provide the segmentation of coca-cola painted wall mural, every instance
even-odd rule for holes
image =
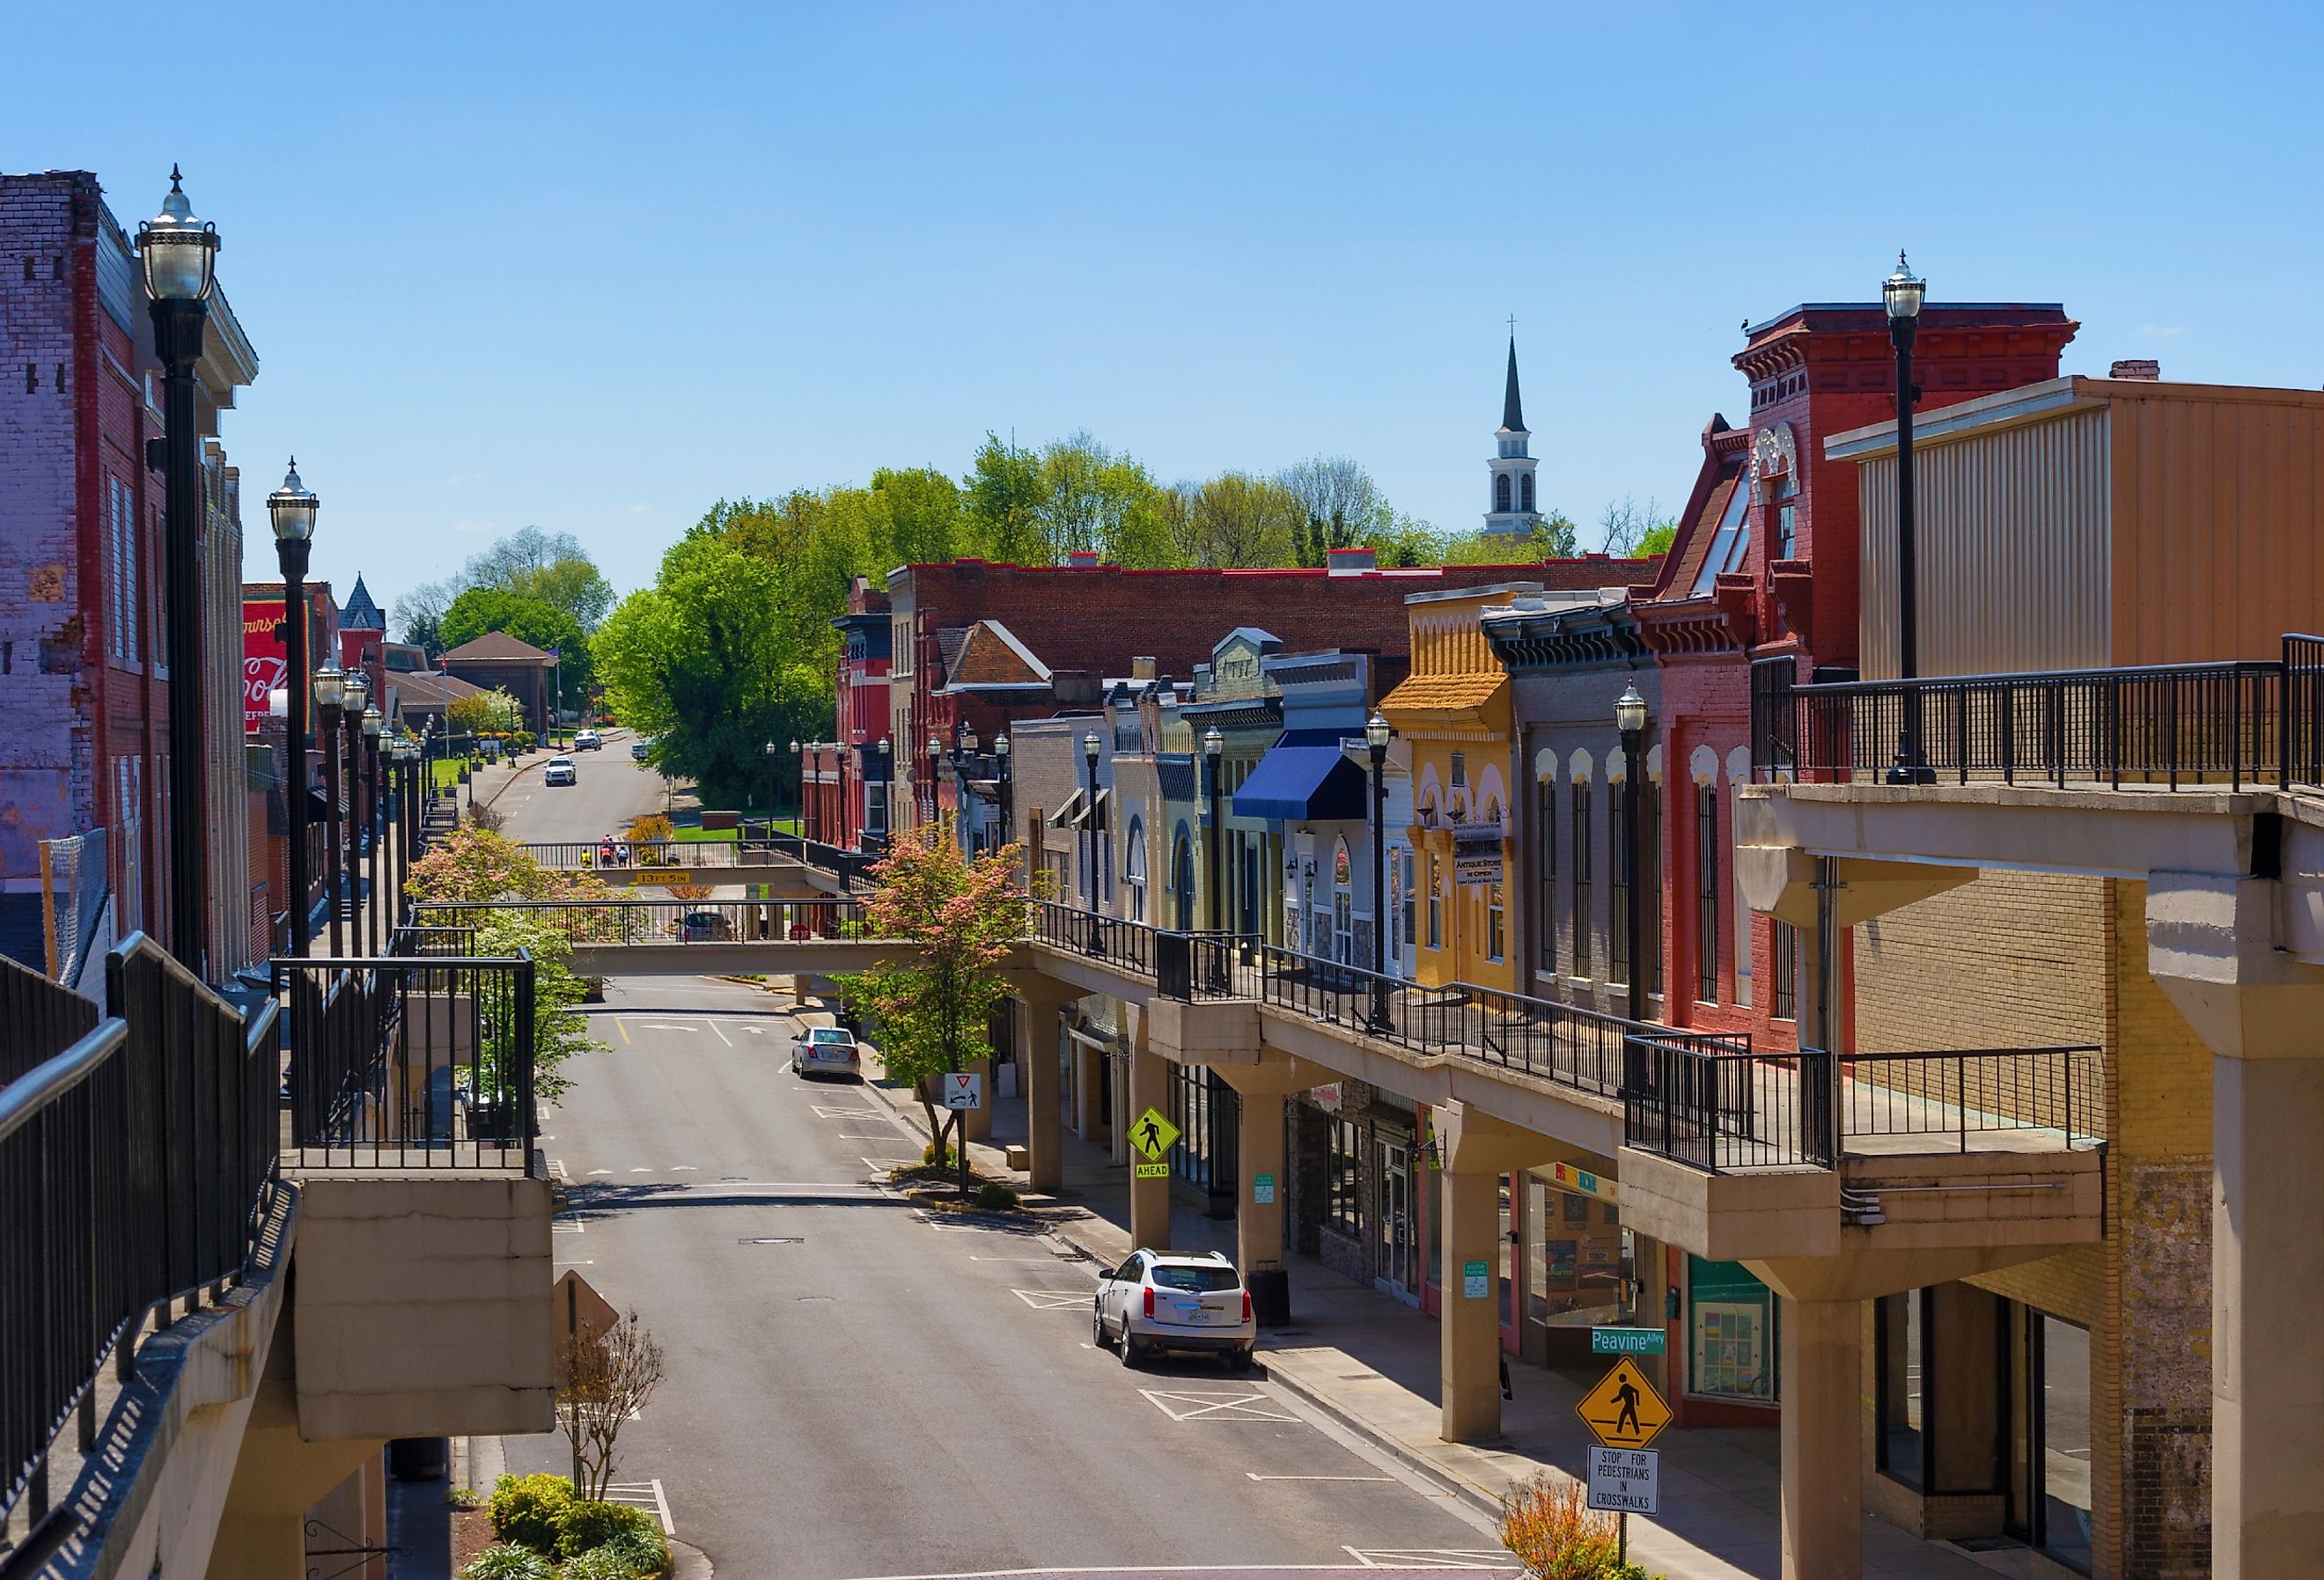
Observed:
[[[285,604],[279,602],[245,601],[243,607],[243,682],[245,732],[257,733],[269,715],[271,692],[286,687],[288,672],[287,651],[279,628],[284,615]]]

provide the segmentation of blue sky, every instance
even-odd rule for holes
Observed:
[[[1940,300],[2061,300],[2083,323],[2068,370],[2153,355],[2170,377],[2313,386],[2324,382],[2317,193],[2324,188],[2311,71],[2324,47],[2318,7],[2000,6],[707,5],[143,6],[12,8],[0,169],[94,168],[124,224],[153,212],[173,159],[225,240],[219,272],[263,364],[224,437],[261,496],[292,449],[325,501],[315,567],[344,587],[360,568],[383,602],[522,524],[574,531],[626,591],[712,500],[863,478],[883,463],[962,469],[988,428],[1030,442],[1084,427],[1171,479],[1345,452],[1369,467],[1396,504],[1448,528],[1476,524],[1499,408],[1504,318],[1515,312],[1544,499],[1588,522],[1609,498],[1683,495],[1708,414],[1742,415],[1738,326],[1803,300],[1867,299],[1903,244]],[[193,92],[171,106],[148,74],[175,49]],[[253,577],[274,574],[262,513],[247,511]]]

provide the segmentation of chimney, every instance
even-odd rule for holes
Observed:
[[[1327,550],[1328,571],[1331,576],[1353,576],[1374,571],[1378,569],[1376,550],[1369,547],[1352,547]]]
[[[2113,379],[2148,382],[2160,382],[2159,361],[2150,358],[2116,360],[2111,364],[2108,376]]]
[[[1092,570],[1099,568],[1099,557],[1094,551],[1074,550],[1068,553],[1068,568],[1078,570]]]
[[[1130,679],[1135,681],[1150,682],[1157,679],[1157,659],[1153,656],[1134,656],[1132,660]]]

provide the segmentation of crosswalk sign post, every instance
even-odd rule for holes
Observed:
[[[1639,1449],[1646,1447],[1673,1418],[1668,1406],[1632,1360],[1626,1355],[1577,1403],[1576,1411],[1601,1445],[1608,1448]]]
[[[1168,1178],[1168,1153],[1181,1134],[1179,1128],[1156,1108],[1149,1106],[1130,1126],[1129,1137],[1132,1149],[1141,1156],[1133,1166],[1133,1177],[1139,1178]]]
[[[1629,1474],[1642,1476],[1649,1489],[1656,1480],[1658,1455],[1637,1455],[1673,1419],[1669,1406],[1627,1354],[1577,1404],[1575,1410],[1606,1450],[1632,1451],[1634,1467]],[[1626,1560],[1628,1509],[1618,1501],[1618,1557]],[[1600,1473],[1593,1462],[1591,1483],[1592,1507],[1599,1506]]]

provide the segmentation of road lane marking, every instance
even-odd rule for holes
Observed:
[[[1292,1481],[1316,1482],[1393,1483],[1395,1478],[1388,1476],[1303,1474],[1264,1474],[1260,1473],[1245,1472],[1247,1478],[1254,1482]]]
[[[1342,1548],[1366,1568],[1488,1570],[1514,1574],[1522,1573],[1522,1566],[1512,1561],[1513,1556],[1505,1549],[1494,1551],[1480,1549],[1437,1549],[1417,1548],[1364,1549],[1345,1545]]]
[[[625,1023],[618,1015],[614,1020],[614,1023],[619,1030],[625,1044],[630,1044],[632,1040]]]
[[[1079,1310],[1089,1302],[1090,1294],[1088,1290],[1068,1291],[1047,1291],[1013,1289],[1010,1291],[1034,1310]]]
[[[1205,1420],[1253,1421],[1300,1424],[1301,1418],[1265,1407],[1273,1402],[1265,1392],[1248,1391],[1227,1391],[1140,1389],[1139,1392],[1175,1421]]]
[[[715,1018],[708,1020],[707,1024],[714,1032],[724,1045],[730,1048],[733,1046],[722,1029]]]
[[[694,1027],[659,1022],[641,1022],[641,1029],[648,1030],[674,1031],[693,1034],[698,1030]]]
[[[610,1174],[613,1170],[604,1168],[598,1168],[587,1171],[587,1177],[592,1177]]]
[[[826,1119],[881,1119],[889,1116],[882,1112],[831,1108],[818,1104],[810,1104],[811,1110],[817,1117]]]

